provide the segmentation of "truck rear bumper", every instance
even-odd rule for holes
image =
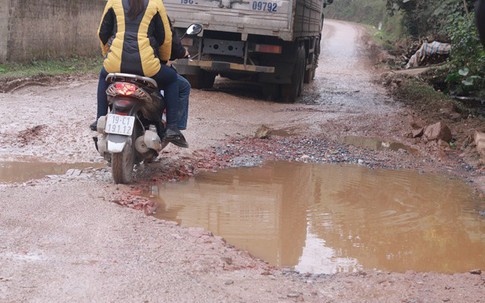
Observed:
[[[180,74],[193,74],[196,67],[209,71],[218,72],[239,71],[243,72],[266,73],[275,73],[275,67],[271,66],[248,65],[228,62],[220,61],[193,60],[189,59],[178,59],[175,64],[175,65]]]

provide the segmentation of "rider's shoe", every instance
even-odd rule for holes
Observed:
[[[93,131],[96,131],[97,129],[97,121],[95,121],[91,124],[90,124],[89,128]]]
[[[188,143],[183,135],[178,129],[168,128],[165,135],[165,140],[175,145],[183,148],[187,148],[189,147]]]

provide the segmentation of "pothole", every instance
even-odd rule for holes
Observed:
[[[375,269],[399,272],[409,271],[464,272],[477,268],[485,268],[485,218],[479,214],[485,210],[485,202],[476,197],[471,188],[461,181],[438,175],[424,174],[409,171],[377,170],[355,165],[313,164],[274,162],[261,167],[229,169],[214,173],[203,173],[182,183],[166,183],[152,188],[152,195],[159,205],[156,217],[179,222],[183,226],[202,227],[226,239],[229,243],[254,255],[276,266],[292,267],[301,272],[321,273],[352,272],[364,269]]]

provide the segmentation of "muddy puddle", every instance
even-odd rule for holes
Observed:
[[[171,183],[152,187],[152,194],[160,205],[156,214],[158,218],[176,221],[182,225],[202,227],[225,238],[227,242],[254,255],[276,266],[292,267],[301,272],[322,273],[351,272],[363,269],[375,269],[400,272],[409,271],[463,272],[485,267],[485,217],[479,214],[485,209],[485,203],[474,195],[470,187],[463,182],[436,175],[424,175],[408,171],[372,170],[359,166],[324,165],[277,162],[262,167],[230,169],[215,173],[203,173],[183,183]]]
[[[0,162],[0,183],[11,183],[24,182],[35,179],[40,179],[50,175],[65,175],[70,169],[74,173],[83,169],[90,168],[95,168],[104,167],[100,164],[86,163],[73,163],[69,164],[63,163],[27,162]]]

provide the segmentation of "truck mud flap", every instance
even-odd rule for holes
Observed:
[[[186,59],[179,59],[176,63],[177,70],[182,69],[185,67],[198,67],[210,71],[222,72],[227,71],[239,71],[261,73],[275,73],[275,67],[271,66],[267,66],[247,65],[235,63],[226,62],[218,61],[190,60]]]

